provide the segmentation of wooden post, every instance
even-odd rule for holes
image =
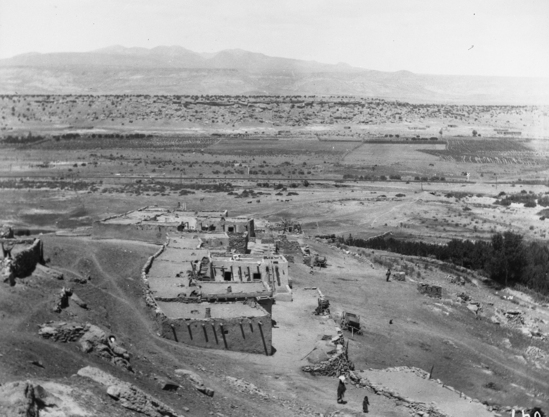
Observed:
[[[191,327],[189,323],[186,323],[187,325],[188,330],[190,337],[191,340],[193,340],[193,337]]]
[[[206,343],[210,343],[209,342],[208,338],[205,324],[202,324],[204,335]]]
[[[258,322],[258,324],[262,340],[265,352],[266,355],[269,356],[269,354],[264,337],[262,326],[262,323],[260,322]]]
[[[175,328],[174,324],[169,325],[171,326],[173,335],[174,336],[174,340],[177,342],[179,342],[177,336],[175,329]]]
[[[220,328],[222,333],[222,337],[224,342],[225,349],[228,349],[228,346],[226,341],[224,329],[222,324],[220,324]]]
[[[217,335],[215,328],[215,323],[212,323],[212,329],[216,343],[216,344],[220,344],[219,343]]]
[[[434,367],[434,365],[432,365],[429,376],[429,379],[431,379]]]
[[[240,326],[243,339],[247,338],[245,336],[245,335],[242,322],[241,320],[239,324]]]

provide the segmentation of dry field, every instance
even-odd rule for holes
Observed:
[[[421,151],[435,151],[444,150],[447,145],[440,143],[435,144],[425,143],[418,144],[412,143],[396,143],[392,144],[386,143],[364,143],[345,156],[343,163],[350,165],[360,164],[369,165],[375,165],[410,164],[418,166],[439,161],[439,158],[426,155]]]

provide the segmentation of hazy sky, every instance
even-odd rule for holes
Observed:
[[[82,52],[113,45],[152,47],[160,45],[179,45],[197,52],[210,52],[238,48],[270,55],[332,63],[345,62],[353,66],[388,71],[407,70],[418,73],[459,74],[549,77],[549,0],[11,0],[0,0],[0,59],[27,52]]]

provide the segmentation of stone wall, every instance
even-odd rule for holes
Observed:
[[[163,318],[165,317],[161,310],[158,306],[150,288],[148,277],[148,273],[151,267],[153,262],[157,257],[161,255],[165,248],[165,245],[162,245],[160,249],[153,255],[148,258],[147,261],[143,267],[141,272],[142,280],[142,286],[145,302],[149,308],[153,309],[157,317]]]
[[[265,315],[260,317],[217,318],[213,319],[174,319],[166,318],[161,322],[162,332],[162,337],[197,347],[227,350],[270,355],[272,354],[272,333],[271,318],[265,310]]]

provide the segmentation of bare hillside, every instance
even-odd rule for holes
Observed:
[[[25,54],[0,61],[1,94],[222,94],[237,95],[245,94],[300,95],[355,95],[421,102],[436,102],[482,104],[549,104],[549,79],[431,75],[411,73],[407,71],[385,72],[354,68],[344,64],[333,65],[276,57],[240,50],[227,50],[206,56],[181,47],[127,48],[118,46],[84,53]]]

